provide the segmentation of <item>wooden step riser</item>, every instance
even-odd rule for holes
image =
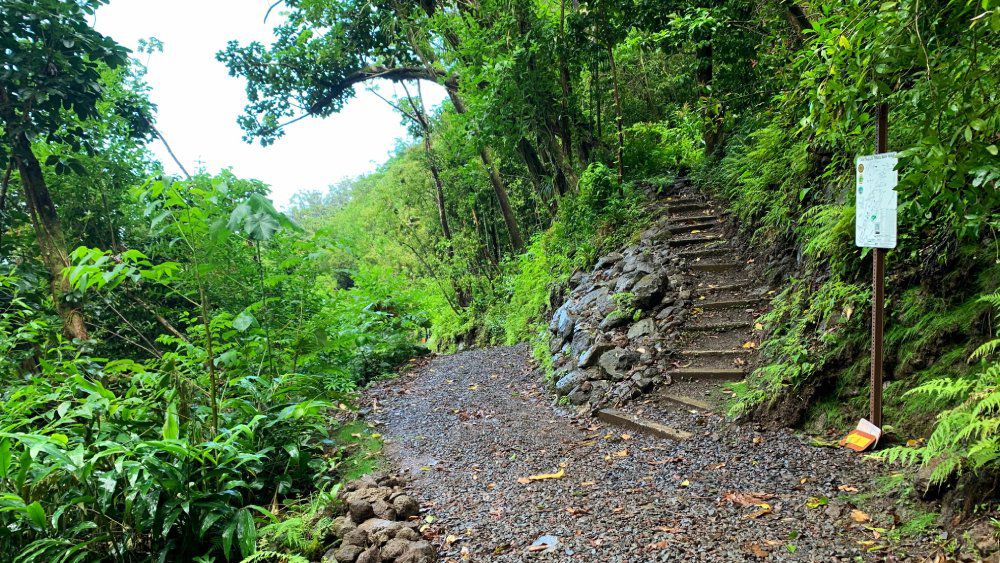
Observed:
[[[743,329],[749,330],[752,326],[752,323],[748,322],[729,322],[725,323],[719,323],[700,325],[688,325],[684,327],[684,332],[720,332]]]
[[[657,395],[660,400],[668,402],[675,406],[690,410],[695,410],[709,412],[713,410],[710,404],[695,398],[677,394],[672,394],[668,392],[664,392]]]
[[[695,302],[695,306],[704,310],[718,310],[741,309],[750,309],[754,308],[758,305],[759,301],[753,300],[744,300],[741,299],[737,300],[716,301],[708,302]]]
[[[713,221],[707,221],[705,222],[699,222],[686,225],[668,226],[667,231],[673,234],[679,234],[688,233],[694,230],[706,231],[715,227],[719,224]]]
[[[656,422],[610,408],[598,411],[597,415],[598,419],[610,424],[627,429],[661,438],[683,441],[691,438],[692,434],[686,431],[672,428]]]
[[[740,269],[744,266],[739,263],[694,263],[689,266],[690,270],[694,272],[725,272]]]
[[[714,236],[707,236],[709,237],[689,238],[676,238],[668,241],[669,246],[675,247],[688,246],[692,246],[711,242],[715,242],[723,240],[722,237]]]
[[[745,356],[751,352],[751,350],[742,350],[683,350],[679,353],[684,357],[692,358],[713,357],[720,357],[733,358],[743,356]]]
[[[705,370],[686,372],[674,372],[670,374],[672,379],[679,381],[739,381],[744,379],[746,374],[738,370],[715,370],[707,369]]]
[[[694,250],[687,250],[678,252],[677,255],[681,257],[690,259],[710,257],[720,255],[731,254],[733,250],[726,248],[712,248],[714,249]]]

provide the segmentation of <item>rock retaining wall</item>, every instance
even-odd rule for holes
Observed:
[[[609,404],[619,404],[662,383],[669,383],[667,372],[676,353],[678,331],[688,315],[691,292],[684,290],[683,262],[667,244],[670,234],[665,221],[659,221],[641,234],[637,243],[601,257],[590,273],[576,272],[569,281],[569,296],[555,312],[549,326],[549,342],[555,371],[553,381],[557,393],[573,404],[593,409]]]

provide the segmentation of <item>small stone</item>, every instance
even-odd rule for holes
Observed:
[[[612,252],[600,258],[595,265],[595,270],[603,269],[618,262],[622,259],[623,255],[617,252]]]
[[[580,370],[573,370],[558,379],[555,385],[556,392],[560,395],[566,395],[575,387],[587,379],[584,371]]]
[[[358,499],[348,501],[348,508],[351,518],[355,523],[360,524],[375,516],[375,513],[372,506],[369,502]]]
[[[650,273],[640,278],[633,288],[632,292],[634,296],[634,305],[642,309],[648,309],[657,303],[661,299],[665,289],[665,281],[662,276],[654,273]]]
[[[599,329],[603,331],[609,331],[627,324],[630,322],[631,318],[627,316],[613,312],[605,317],[599,325]]]

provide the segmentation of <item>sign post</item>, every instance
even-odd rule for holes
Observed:
[[[883,422],[882,410],[885,255],[887,249],[895,248],[897,235],[896,217],[898,197],[894,190],[899,179],[895,168],[898,161],[896,153],[887,152],[887,122],[888,106],[883,103],[876,108],[877,130],[876,154],[858,157],[856,165],[856,246],[872,249],[873,298],[872,319],[871,375],[869,419],[860,421],[857,429],[851,432],[841,443],[857,451],[862,451],[877,444]]]

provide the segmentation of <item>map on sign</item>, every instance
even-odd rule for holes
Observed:
[[[897,194],[894,190],[898,182],[898,174],[895,168],[898,161],[897,153],[891,152],[858,157],[856,163],[856,246],[863,247],[892,249],[896,247],[897,239]]]

